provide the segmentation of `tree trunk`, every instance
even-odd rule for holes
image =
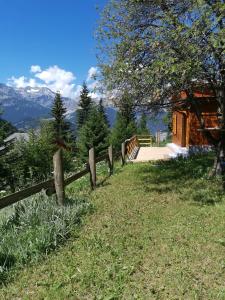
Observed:
[[[214,162],[214,164],[213,169],[211,174],[214,175],[218,175],[222,176],[223,186],[224,190],[225,188],[225,88],[223,87],[221,87],[218,92],[217,97],[219,99],[221,112],[221,119],[220,130],[221,128],[220,135],[220,140],[217,147],[216,156]]]

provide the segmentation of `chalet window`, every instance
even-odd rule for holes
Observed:
[[[175,113],[173,116],[173,134],[176,135],[177,133],[177,116]]]

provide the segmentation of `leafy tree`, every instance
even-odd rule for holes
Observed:
[[[64,106],[63,101],[59,92],[57,92],[54,101],[53,106],[51,112],[54,119],[53,122],[54,139],[57,141],[62,140],[67,140],[67,135],[69,131],[69,125],[67,121],[65,119],[66,109]]]
[[[107,149],[108,145],[108,138],[109,130],[103,115],[102,114],[96,106],[93,106],[85,123],[79,131],[78,140],[79,157],[83,162],[87,161],[88,156],[88,152],[93,146],[95,149],[96,156],[102,155],[101,154]]]
[[[183,90],[186,92],[198,119],[202,129],[205,128],[204,120],[197,102],[193,95],[193,90],[197,86],[204,90],[206,86],[214,92],[218,105],[218,113],[221,117],[220,121],[221,131],[219,142],[214,139],[210,132],[204,131],[205,136],[217,147],[217,164],[215,170],[219,173],[225,174],[225,62],[224,56],[225,48],[225,17],[224,12],[225,4],[223,0],[182,1],[176,0],[155,1],[139,0],[111,0],[104,11],[98,34],[100,43],[100,64],[107,88],[111,90],[122,91],[127,88],[136,100],[136,105],[150,109],[171,105],[171,95],[178,93]]]
[[[147,123],[148,117],[147,119],[146,113],[143,112],[141,115],[141,117],[138,124],[138,128],[137,130],[138,134],[143,135],[149,135],[150,133],[149,129],[148,128]]]
[[[83,84],[82,90],[80,95],[79,108],[77,111],[77,130],[78,130],[84,125],[88,118],[88,116],[93,104],[92,101],[91,97],[89,95],[89,91],[85,82]]]

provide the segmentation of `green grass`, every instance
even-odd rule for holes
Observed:
[[[102,183],[96,191],[88,194],[94,207],[94,213],[86,216],[83,225],[79,231],[75,230],[67,243],[62,246],[55,252],[50,253],[45,260],[28,266],[23,270],[17,272],[14,281],[1,289],[0,294],[0,299],[124,299],[225,299],[225,233],[224,229],[225,199],[223,192],[220,187],[220,181],[216,178],[209,180],[207,176],[208,168],[213,163],[210,157],[199,156],[188,160],[181,160],[150,164],[134,164],[126,165],[122,171],[119,167],[116,174]],[[85,193],[83,184],[78,188],[75,184],[70,186],[70,192],[80,194]]]

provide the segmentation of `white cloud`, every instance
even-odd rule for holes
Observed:
[[[96,79],[94,78],[98,75],[99,71],[97,67],[91,67],[88,71],[87,81],[92,81],[90,80]]]
[[[33,87],[37,87],[38,85],[35,79],[31,78],[32,79],[29,79],[23,76],[17,78],[13,76],[9,79],[8,80],[8,85],[13,86],[19,88],[24,88],[28,86]]]
[[[13,76],[8,79],[8,85],[18,88],[24,88],[28,86],[33,87],[46,87],[55,92],[59,91],[64,97],[68,97],[75,100],[76,102],[79,101],[80,91],[81,93],[82,86],[75,83],[76,77],[72,72],[65,70],[61,68],[56,65],[43,69],[38,65],[32,65],[29,71],[33,74],[31,79],[24,76],[18,77],[18,78]],[[97,91],[100,86],[99,80],[94,80],[94,78],[99,72],[97,67],[91,67],[88,72],[87,79],[88,83],[88,87],[90,91],[90,94],[96,101],[103,96]]]
[[[38,65],[32,65],[30,69],[30,72],[33,73],[41,72],[42,71],[40,66]]]
[[[43,81],[47,84],[52,83],[61,83],[61,85],[66,84],[71,84],[76,78],[72,72],[66,71],[62,69],[55,65],[55,66],[50,67],[47,69],[43,71],[39,72],[36,73],[35,76]]]
[[[34,78],[29,78],[22,76],[17,78],[13,76],[8,79],[8,84],[17,88],[24,88],[28,86],[33,87],[47,87],[55,92],[59,90],[64,97],[76,98],[80,88],[74,82],[76,78],[72,72],[62,69],[56,65],[48,68],[43,71],[40,66],[36,65],[31,65],[30,72],[34,74]]]

